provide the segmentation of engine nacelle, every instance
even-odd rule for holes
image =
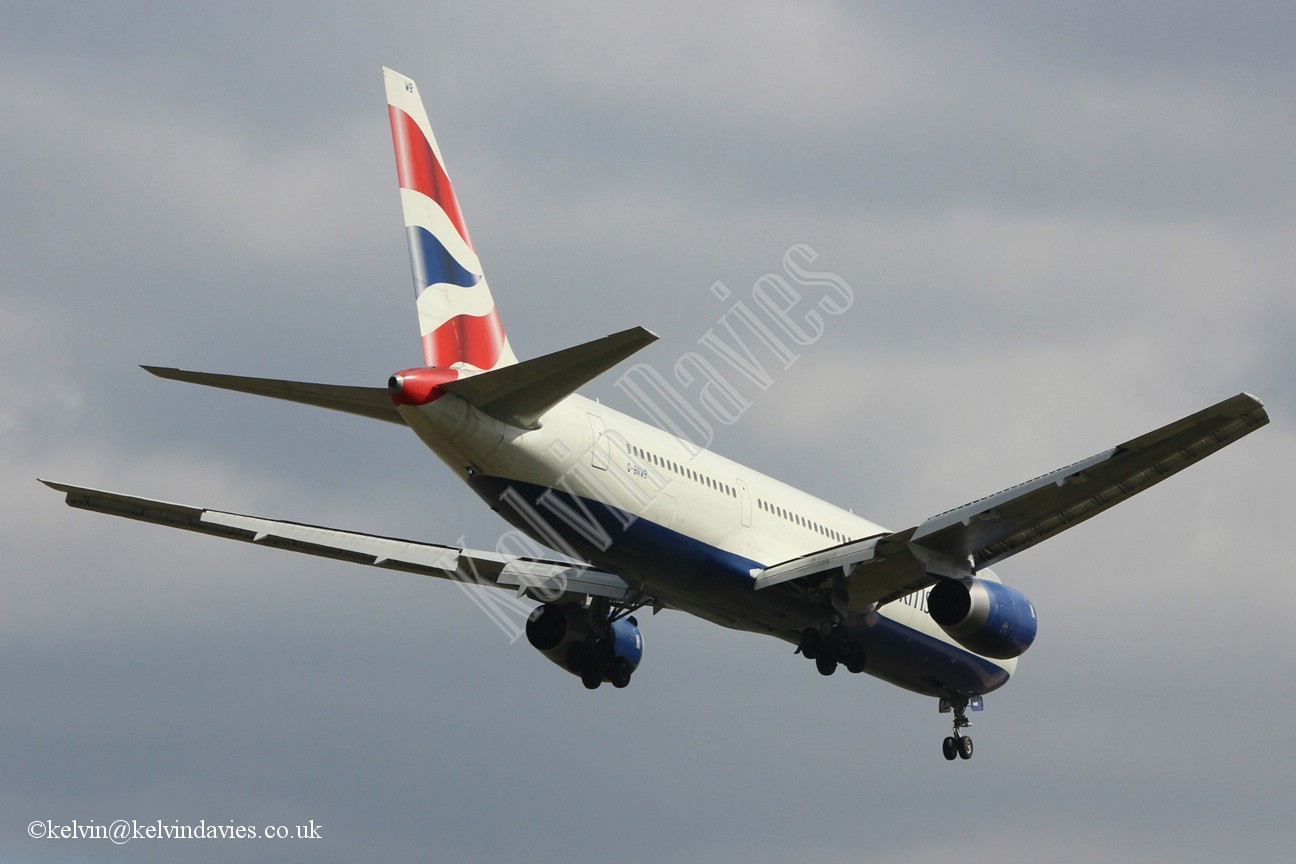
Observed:
[[[608,627],[608,634],[601,636],[593,634],[585,609],[573,604],[545,604],[534,609],[527,621],[526,632],[529,643],[556,664],[582,679],[588,688],[597,687],[599,682],[606,680],[619,687],[624,687],[642,659],[643,639],[634,616],[613,620]]]
[[[977,578],[968,583],[951,580],[940,580],[929,592],[927,604],[932,618],[948,635],[965,648],[986,657],[1005,659],[1018,657],[1030,647],[1037,634],[1037,617],[1034,607],[1023,594],[996,581]]]

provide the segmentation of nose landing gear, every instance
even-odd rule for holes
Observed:
[[[953,735],[946,737],[943,742],[942,751],[946,760],[952,761],[958,758],[965,760],[971,759],[973,754],[973,743],[971,737],[961,734],[961,730],[971,726],[971,722],[966,716],[966,712],[969,708],[973,711],[981,711],[984,707],[984,700],[979,695],[965,699],[956,700],[944,698],[940,700],[940,713],[953,713]]]

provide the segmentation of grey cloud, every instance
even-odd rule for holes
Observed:
[[[1108,4],[1045,11],[1032,4],[673,5],[649,13],[564,3],[529,10],[397,3],[337,14],[294,4],[193,7],[18,4],[0,36],[4,232],[0,234],[0,541],[6,550],[0,671],[9,693],[0,849],[15,859],[228,860],[231,846],[30,842],[22,831],[30,819],[324,822],[324,841],[237,850],[255,860],[600,858],[746,861],[1041,857],[1057,860],[1284,860],[1292,841],[1284,765],[1293,592],[1282,568],[1290,471],[1292,110],[1289,12],[1277,5]],[[950,770],[935,747],[946,726],[933,704],[870,679],[818,676],[783,645],[663,613],[645,622],[646,663],[631,689],[588,694],[523,644],[510,644],[455,587],[73,513],[33,478],[44,475],[206,505],[412,537],[490,546],[504,526],[409,437],[353,419],[157,381],[134,367],[141,362],[366,385],[417,360],[417,341],[378,73],[382,63],[417,77],[514,344],[536,354],[641,322],[664,335],[643,357],[667,370],[726,309],[708,290],[719,279],[740,295],[799,241],[855,288],[857,304],[717,438],[716,449],[896,528],[1084,456],[1245,388],[1269,400],[1272,426],[1126,505],[996,568],[1040,607],[1042,637],[977,723],[978,759]],[[608,378],[589,391],[629,411]]]

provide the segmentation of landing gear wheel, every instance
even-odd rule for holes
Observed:
[[[822,642],[822,638],[817,628],[811,627],[807,627],[802,631],[798,647],[802,655],[808,659],[815,660],[819,656]]]
[[[942,751],[945,758],[952,761],[956,758],[967,760],[971,759],[973,754],[973,743],[970,737],[962,735],[961,730],[971,726],[971,722],[967,719],[966,712],[969,707],[977,711],[982,709],[984,700],[979,696],[957,699],[951,698],[943,698],[940,703],[941,713],[953,712],[953,734],[944,739]]]
[[[581,677],[582,682],[586,689],[593,690],[598,689],[602,681],[602,677],[597,670],[591,669],[587,669],[582,672]]]
[[[857,674],[863,672],[865,668],[865,652],[863,646],[858,643],[852,643],[844,660],[844,664],[849,672]]]
[[[619,689],[628,686],[633,671],[628,661],[622,657],[618,657],[615,661],[609,677],[614,687]]]
[[[816,657],[815,662],[819,673],[824,676],[830,676],[835,672],[838,664],[837,660],[825,654],[821,654]]]

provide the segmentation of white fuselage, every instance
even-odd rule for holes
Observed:
[[[824,605],[789,590],[753,590],[753,571],[824,548],[886,533],[879,525],[648,424],[580,396],[571,396],[545,414],[539,429],[522,430],[497,421],[450,393],[428,404],[400,407],[401,415],[427,445],[501,515],[533,541],[614,573],[663,604],[731,628],[770,634],[794,643],[802,629],[824,621]],[[931,684],[924,668],[936,663],[963,662],[975,667],[975,683],[960,689],[983,693],[1002,685],[1015,669],[1016,660],[988,660],[959,647],[927,614],[925,590],[868,613],[887,630],[886,648],[920,647],[918,659],[878,663],[866,670],[911,690],[943,696],[951,691]]]

